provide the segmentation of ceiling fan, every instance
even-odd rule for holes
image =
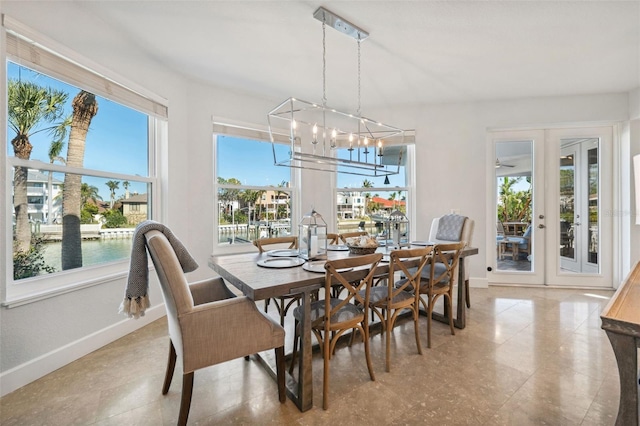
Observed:
[[[504,164],[500,162],[500,161],[497,157],[496,159],[495,168],[497,169],[503,167],[508,167],[512,168],[516,166],[514,165]]]

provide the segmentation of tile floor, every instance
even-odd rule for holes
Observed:
[[[402,425],[420,424],[447,425],[613,425],[616,419],[619,392],[616,362],[609,342],[601,327],[599,314],[613,292],[601,291],[504,287],[492,287],[488,289],[471,289],[472,306],[468,313],[468,326],[451,336],[446,324],[434,322],[432,349],[426,349],[426,319],[421,319],[423,355],[417,355],[412,323],[405,321],[395,329],[392,344],[392,369],[388,374],[384,369],[384,342],[379,333],[372,336],[372,350],[376,381],[370,381],[365,364],[362,343],[339,348],[331,363],[330,410],[322,411],[322,361],[318,353],[314,357],[314,408],[302,414],[289,399],[284,405],[278,402],[276,384],[256,362],[240,359],[196,372],[189,425],[229,424],[379,424]],[[181,372],[178,366],[168,396],[161,395],[168,344],[165,319],[161,319],[0,399],[0,425],[172,425],[176,423],[180,401]]]

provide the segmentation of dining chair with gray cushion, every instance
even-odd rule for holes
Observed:
[[[390,348],[391,334],[397,318],[400,313],[408,309],[412,312],[415,336],[418,353],[422,354],[419,332],[419,317],[420,293],[411,290],[419,286],[422,270],[429,260],[428,256],[432,253],[432,247],[394,250],[390,253],[389,271],[387,276],[386,285],[372,286],[369,301],[369,308],[379,317],[385,333],[386,347],[386,371],[390,372]],[[404,262],[410,259],[418,259],[418,266],[413,268],[409,269]],[[397,272],[404,278],[396,282],[394,277]],[[364,297],[364,291],[360,290],[360,295]]]
[[[195,371],[210,366],[270,349],[275,349],[279,401],[285,402],[284,340],[286,332],[279,324],[258,310],[254,302],[246,297],[237,297],[227,287],[222,278],[218,277],[189,284],[174,250],[165,235],[156,229],[145,233],[146,246],[155,267],[166,307],[170,342],[168,362],[162,392],[168,394],[177,359],[181,362],[183,371],[182,392],[178,424],[185,425],[189,414]]]
[[[298,249],[298,237],[294,236],[286,236],[284,237],[275,237],[258,239],[253,241],[253,244],[258,248],[259,253],[263,253],[270,249],[280,248],[291,249]],[[300,296],[296,295],[290,296],[282,296],[265,300],[264,311],[267,312],[272,299],[280,317],[280,323],[283,327],[286,315],[293,303],[299,303]]]
[[[461,241],[465,242],[465,247],[471,246],[473,237],[474,227],[474,220],[464,216],[453,214],[449,214],[438,218],[433,219],[430,231],[429,241],[437,244],[457,242]],[[467,308],[470,308],[470,299],[469,284],[470,268],[465,264],[465,296]]]
[[[432,315],[435,304],[440,297],[444,295],[445,301],[445,310],[448,314],[449,324],[452,336],[455,334],[453,319],[453,289],[457,275],[457,271],[460,253],[464,247],[464,242],[444,244],[437,244],[433,247],[433,251],[422,271],[419,289],[421,303],[427,312],[427,339],[428,347],[431,348],[431,331]]]
[[[374,274],[378,264],[382,258],[382,254],[376,253],[368,255],[363,255],[325,262],[325,279],[324,292],[325,298],[311,303],[310,310],[310,318],[312,330],[317,339],[322,351],[324,363],[323,380],[323,408],[328,410],[329,368],[329,363],[339,338],[350,329],[354,334],[357,329],[363,337],[365,357],[367,366],[371,380],[375,380],[370,354],[369,343],[369,328],[368,313],[370,292]],[[296,336],[294,340],[294,348],[292,356],[292,366],[295,361],[300,325],[303,319],[304,307],[300,306],[294,309],[293,315],[296,320]],[[345,288],[344,297],[336,298],[330,296],[332,287],[337,282]]]

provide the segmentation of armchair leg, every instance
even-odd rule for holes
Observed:
[[[169,354],[166,372],[162,390],[162,394],[165,395],[168,393],[174,372],[177,357],[176,353],[175,348],[171,340],[170,341]]]
[[[180,426],[186,425],[189,413],[192,394],[193,386],[194,372],[183,374],[183,382],[182,395],[179,415],[178,424]]]
[[[279,399],[280,403],[284,403],[286,399],[285,384],[285,362],[284,345],[275,349],[276,359],[277,380],[278,386],[278,391]]]
[[[465,296],[466,304],[467,308],[470,308],[470,303],[469,284],[469,280],[465,280]]]

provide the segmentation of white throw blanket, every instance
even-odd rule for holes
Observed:
[[[144,315],[146,309],[150,306],[148,292],[148,261],[145,235],[147,231],[156,230],[161,232],[166,236],[176,255],[184,272],[191,272],[198,268],[197,263],[188,252],[182,243],[173,234],[166,226],[158,222],[148,220],[139,224],[136,228],[133,238],[129,272],[126,290],[124,299],[118,311],[136,319]]]

